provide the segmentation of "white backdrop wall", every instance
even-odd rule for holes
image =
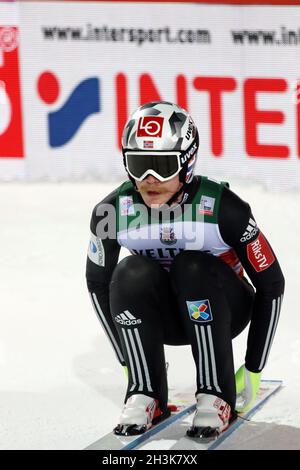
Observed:
[[[300,51],[300,6],[243,6],[166,3],[159,4],[110,2],[50,3],[25,2],[18,5],[0,2],[0,180],[70,179],[95,178],[107,181],[124,177],[119,146],[121,130],[129,114],[140,104],[157,98],[176,102],[189,110],[198,125],[201,143],[197,171],[221,179],[237,177],[260,182],[275,189],[300,187],[300,108],[297,92],[297,84],[300,77],[299,57]]]

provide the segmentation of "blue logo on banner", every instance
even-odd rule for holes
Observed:
[[[98,77],[91,77],[81,81],[71,92],[59,109],[48,113],[48,121],[49,143],[50,147],[55,148],[63,146],[71,140],[88,117],[101,111],[100,92],[100,81]],[[41,74],[38,81],[38,89],[40,97],[46,104],[54,104],[58,100],[60,93],[60,84],[57,76],[53,73],[48,71]]]
[[[208,299],[204,299],[206,300],[192,301],[186,301],[187,306],[190,318],[192,320],[196,322],[200,322],[203,323],[208,322],[213,320],[212,313],[209,301]]]

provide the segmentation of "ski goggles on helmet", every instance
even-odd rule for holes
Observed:
[[[130,176],[136,180],[141,181],[149,175],[156,177],[160,182],[168,181],[179,173],[182,167],[181,168],[180,158],[181,152],[148,152],[138,151],[140,152],[132,151],[126,151],[125,154],[126,168]]]

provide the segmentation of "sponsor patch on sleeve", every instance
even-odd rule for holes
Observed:
[[[91,232],[91,236],[88,249],[88,256],[91,261],[97,265],[100,266],[104,267],[105,265],[105,252],[102,241],[101,239],[97,237],[92,233]]]
[[[247,245],[247,256],[251,264],[257,273],[263,271],[271,266],[275,260],[273,253],[267,241],[261,232],[258,237],[252,242]]]

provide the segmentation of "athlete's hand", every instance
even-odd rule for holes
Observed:
[[[251,407],[255,399],[260,386],[261,372],[251,372],[246,369],[245,365],[242,365],[236,373],[235,376],[237,397],[236,402],[236,410],[239,412],[244,412],[248,411]]]

